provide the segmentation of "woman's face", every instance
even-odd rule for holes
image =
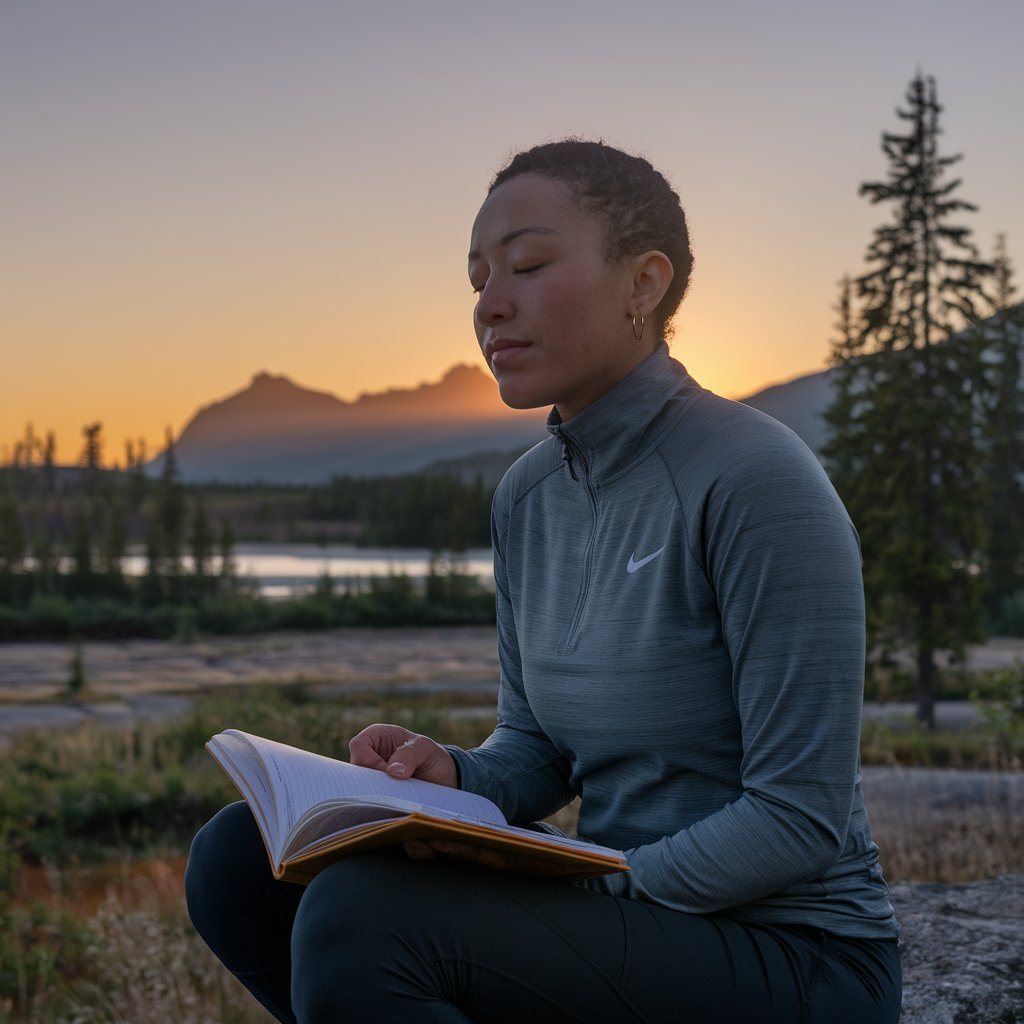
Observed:
[[[506,404],[518,410],[555,404],[563,421],[573,417],[616,385],[655,348],[651,328],[639,343],[632,334],[631,314],[635,305],[633,260],[610,266],[605,259],[605,222],[598,216],[578,208],[567,185],[539,175],[526,173],[501,184],[484,202],[473,226],[468,270],[471,283],[478,296],[474,319],[478,342]]]

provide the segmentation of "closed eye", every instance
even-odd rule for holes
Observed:
[[[525,274],[533,272],[542,268],[547,264],[544,263],[537,264],[515,269],[513,272],[516,274]]]

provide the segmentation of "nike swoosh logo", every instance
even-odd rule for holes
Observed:
[[[659,556],[665,549],[665,545],[663,547],[639,560],[635,560],[635,550],[631,555],[627,563],[626,570],[628,574],[632,574]]]

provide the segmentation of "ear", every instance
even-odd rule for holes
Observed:
[[[632,309],[649,316],[658,306],[670,285],[674,275],[674,268],[668,257],[660,251],[652,250],[636,257],[633,266],[633,288],[631,296]]]

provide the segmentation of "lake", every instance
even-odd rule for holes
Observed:
[[[237,576],[255,579],[263,596],[270,598],[283,598],[311,591],[326,572],[338,585],[366,583],[372,577],[404,574],[420,580],[427,575],[432,555],[428,549],[362,548],[349,545],[279,544],[237,544],[234,549]],[[493,584],[492,555],[490,549],[472,549],[455,557],[457,567],[488,585]],[[124,558],[123,569],[129,575],[143,575],[147,569],[144,554],[136,553]],[[450,555],[442,554],[442,569],[449,563]]]

